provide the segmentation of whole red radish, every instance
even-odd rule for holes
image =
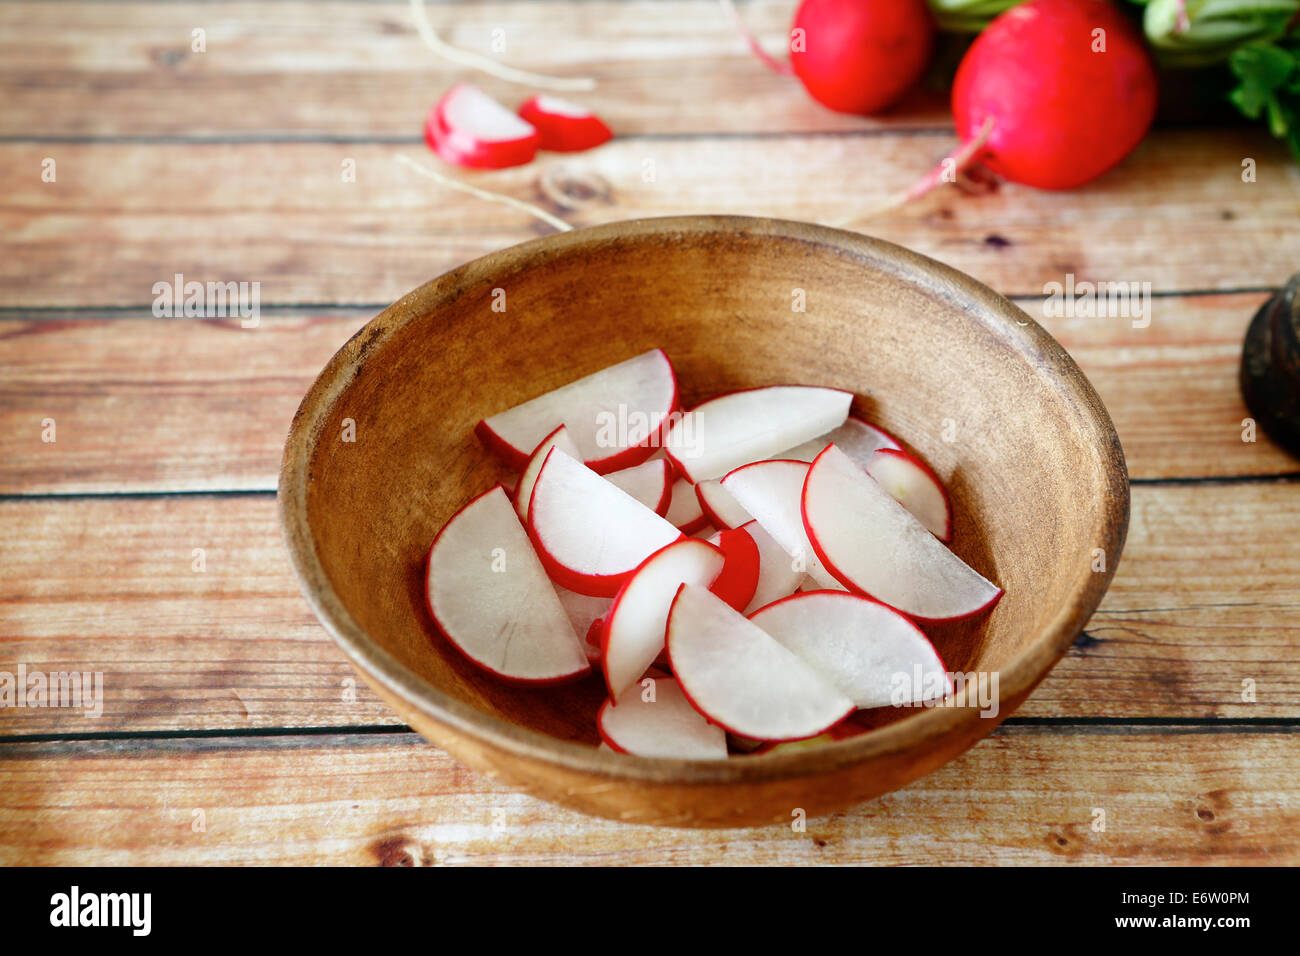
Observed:
[[[1030,0],[1001,14],[976,39],[960,64],[953,87],[952,106],[957,133],[967,144],[980,135],[987,120],[993,121],[986,145],[975,156],[985,167],[1011,181],[1046,189],[1067,189],[1090,182],[1120,162],[1143,138],[1154,117],[1157,96],[1156,75],[1138,32],[1109,0]]]
[[[924,0],[803,0],[794,17],[791,40],[791,62],[795,73],[813,98],[835,111],[857,114],[874,114],[892,105],[922,77],[933,51],[935,26]]]

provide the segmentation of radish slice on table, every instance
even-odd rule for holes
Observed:
[[[519,116],[536,128],[540,136],[540,148],[549,151],[563,152],[582,151],[602,144],[612,138],[612,131],[599,117],[578,105],[548,94],[540,94],[529,99],[519,109]]]
[[[851,416],[839,427],[825,434],[773,456],[777,458],[810,462],[829,444],[835,444],[860,466],[865,468],[875,451],[888,448],[901,450],[901,446],[893,436],[879,427]]]
[[[853,711],[854,703],[803,661],[704,587],[683,583],[674,600],[667,623],[667,647],[672,669],[682,689],[696,709],[731,733],[763,740],[794,740],[818,735]]]
[[[650,555],[681,537],[681,533],[663,518],[558,448],[551,448],[534,486],[529,510],[528,529],[540,560],[552,579],[564,587],[585,595],[613,596],[634,571]]]
[[[426,595],[429,610],[440,630],[467,658],[493,674],[514,682],[540,684],[553,683],[577,677],[589,671],[586,652],[530,543],[503,488],[496,486],[465,505],[441,530],[431,546],[427,564]]]
[[[928,465],[903,450],[881,449],[874,453],[866,468],[867,473],[886,491],[927,527],[939,540],[947,542],[951,539],[952,529],[951,507],[947,493],[942,483]]]
[[[672,497],[674,481],[671,464],[664,458],[646,461],[639,465],[605,474],[605,479],[627,493],[660,516],[668,514]],[[565,449],[572,457],[577,456]]]
[[[771,460],[751,463],[736,469],[722,479],[722,484],[754,517],[789,556],[792,569],[813,576],[822,587],[839,588],[841,583],[824,567],[821,559],[812,547],[805,530],[801,512],[801,494],[809,467],[807,463],[783,460]]]
[[[686,538],[663,548],[645,560],[620,591],[606,616],[601,641],[601,654],[606,681],[611,696],[617,698],[636,682],[656,660],[664,649],[665,630],[669,609],[679,587],[686,582],[709,587],[723,570],[727,557],[714,545],[694,539]]]
[[[762,459],[834,429],[845,422],[852,399],[851,393],[835,389],[809,386],[772,386],[729,393],[704,402],[674,422],[664,437],[665,452],[681,474],[693,482],[720,477],[740,465]]]
[[[615,700],[607,700],[599,710],[597,723],[603,741],[617,751],[647,757],[687,759],[722,759],[728,756],[725,730],[711,723],[690,705],[676,680],[670,677],[659,677],[634,684]]]
[[[705,479],[693,487],[704,516],[716,527],[720,529],[736,528],[752,520],[752,517],[721,484],[718,479]]]
[[[426,123],[426,140],[435,153],[447,162],[470,168],[502,168],[526,164],[535,157],[541,138],[536,128],[494,100],[473,84],[461,82],[455,85],[433,107]]]
[[[806,573],[797,567],[795,561],[757,521],[752,520],[741,527],[755,543],[759,553],[759,575],[754,594],[748,606],[744,607],[744,613],[750,614],[772,602],[792,594],[807,577]]]
[[[478,422],[475,430],[481,440],[515,470],[523,470],[536,445],[563,423],[587,466],[601,474],[637,465],[652,456],[666,420],[678,405],[677,377],[667,356],[658,348],[601,370]]]
[[[905,706],[942,699],[953,690],[943,662],[926,635],[909,618],[874,600],[841,591],[822,591],[800,594],[777,601],[751,615],[750,620],[811,667],[853,701],[858,708]]]
[[[712,592],[738,611],[743,611],[753,599],[760,575],[761,556],[757,544],[745,528],[720,531],[708,539],[708,543],[718,547],[724,554],[726,561],[722,570],[709,588]]]
[[[693,486],[685,478],[679,478],[673,483],[671,499],[666,515],[667,520],[687,535],[695,534],[708,526],[709,520],[702,509]]]
[[[536,479],[551,448],[558,447],[571,457],[578,458],[580,454],[567,432],[567,428],[562,424],[543,439],[533,452],[520,476],[514,492],[516,510],[522,521],[527,521],[532,492]]]
[[[969,567],[843,452],[831,445],[808,468],[802,495],[803,519],[808,538],[822,565],[850,590],[869,595],[920,621],[945,621],[970,616],[991,607],[1002,595],[1002,590]]]

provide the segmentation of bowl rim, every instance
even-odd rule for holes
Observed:
[[[1121,557],[1129,518],[1129,480],[1123,452],[1111,418],[1090,382],[1062,346],[1047,331],[1011,301],[959,270],[895,244],[866,235],[799,221],[727,215],[694,215],[623,220],[551,234],[486,254],[421,285],[379,313],[352,336],[325,365],[301,401],[286,439],[277,493],[282,534],[301,590],[322,625],[359,671],[406,708],[483,745],[566,770],[633,783],[708,785],[781,780],[823,773],[914,748],[984,720],[988,727],[973,740],[990,733],[1066,653],[1103,597]],[[613,240],[717,232],[797,241],[854,258],[909,283],[928,276],[927,291],[952,301],[1019,353],[1033,359],[1034,373],[1055,379],[1072,406],[1110,440],[1103,451],[1107,492],[1091,534],[1093,548],[1104,548],[1107,570],[1098,573],[1082,562],[1067,601],[1035,641],[999,670],[998,715],[984,719],[975,705],[922,708],[905,718],[857,736],[812,748],[712,761],[642,758],[556,738],[495,717],[438,690],[385,650],[357,624],[335,592],[314,547],[307,510],[311,458],[320,430],[366,353],[410,321],[477,282],[534,259]]]

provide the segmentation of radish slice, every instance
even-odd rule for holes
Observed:
[[[716,527],[720,529],[736,528],[752,520],[752,517],[721,484],[718,479],[705,479],[693,487],[704,516]]]
[[[502,168],[526,164],[535,157],[541,138],[536,128],[510,111],[472,84],[462,82],[455,85],[433,107],[426,123],[426,140],[435,153],[447,162],[470,168]]]
[[[553,585],[558,597],[573,626],[575,633],[584,637],[588,635],[593,625],[598,624],[609,611],[611,604],[611,598],[580,594],[557,585]]]
[[[901,446],[892,435],[880,428],[855,417],[850,417],[839,427],[823,435],[776,455],[777,458],[810,462],[829,444],[835,444],[860,466],[866,468],[876,450],[893,449],[901,450]]]
[[[681,474],[693,482],[719,477],[740,465],[762,459],[829,431],[844,423],[852,400],[852,393],[835,389],[806,386],[773,386],[729,393],[703,403],[674,422],[665,435],[663,447]]]
[[[589,671],[586,653],[558,596],[551,585],[503,489],[498,485],[469,502],[442,528],[429,550],[425,595],[431,615],[446,638],[469,659],[491,673],[511,681],[535,684],[553,683],[577,677]]]
[[[726,560],[722,551],[714,545],[694,539],[686,538],[669,545],[647,558],[622,588],[605,618],[605,625],[601,640],[601,654],[606,681],[611,697],[617,698],[636,682],[656,660],[664,648],[665,627],[670,606],[679,587],[686,581],[708,587],[723,570]]]
[[[542,563],[553,580],[567,588],[587,595],[612,596],[648,556],[681,537],[680,532],[663,518],[558,448],[551,448],[534,486],[529,513],[528,528]]]
[[[707,542],[717,547],[724,553],[726,561],[721,572],[710,586],[710,590],[736,610],[743,611],[753,599],[760,575],[761,554],[756,543],[747,530],[742,528],[718,531]]]
[[[909,618],[874,600],[840,591],[817,591],[781,599],[750,616],[750,620],[816,671],[861,708],[905,706],[941,699],[953,690],[942,659],[924,633]]]
[[[654,459],[635,466],[605,474],[605,479],[627,493],[661,517],[668,513],[672,496],[674,482],[671,464],[665,459]],[[573,457],[577,457],[575,453],[564,450]]]
[[[523,470],[533,449],[560,424],[564,424],[587,466],[602,474],[639,464],[652,456],[666,420],[678,404],[677,380],[672,365],[662,350],[655,349],[594,373],[479,422],[475,429],[481,440],[515,470]]]
[[[920,621],[944,621],[970,616],[991,607],[1004,593],[945,547],[922,524],[839,449],[831,445],[809,466],[803,489],[802,510],[807,535],[823,566],[850,590],[869,595]]]
[[[943,484],[927,464],[902,450],[882,449],[874,453],[866,468],[868,474],[887,492],[942,541],[947,542],[951,539],[952,529],[951,505]]]
[[[679,478],[673,483],[671,500],[666,515],[667,520],[687,535],[695,534],[706,528],[709,522],[701,507],[692,485],[685,478]]]
[[[824,566],[808,540],[801,515],[800,500],[803,486],[809,467],[806,463],[778,459],[751,463],[736,469],[722,479],[722,484],[758,521],[792,559],[791,568],[810,575],[823,587],[838,588],[840,583]]]
[[[597,721],[601,737],[612,748],[621,752],[647,757],[686,759],[722,759],[728,756],[725,730],[712,724],[691,706],[675,679],[665,678],[648,678],[641,684],[634,684],[615,700],[607,700],[599,710]]]
[[[754,594],[744,613],[750,614],[772,602],[791,595],[807,577],[804,571],[797,568],[793,559],[757,521],[752,520],[742,527],[755,543],[759,553],[759,575]]]
[[[808,666],[804,662],[704,587],[683,583],[674,600],[667,623],[667,646],[672,668],[681,688],[696,709],[731,733],[764,740],[793,740],[818,735],[853,711],[854,703]]]
[[[547,151],[568,152],[586,150],[602,144],[611,139],[613,134],[607,125],[594,114],[580,106],[555,96],[541,94],[531,98],[519,108],[519,116],[536,128],[540,136],[540,148]]]
[[[565,426],[561,425],[543,439],[534,451],[520,476],[514,494],[516,510],[522,521],[527,521],[532,492],[535,482],[548,453],[552,447],[558,447],[572,457],[576,458],[580,455]]]

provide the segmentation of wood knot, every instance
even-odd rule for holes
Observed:
[[[172,47],[153,49],[150,54],[152,60],[161,67],[173,67],[185,60],[188,54],[186,49]]]
[[[1059,855],[1073,856],[1081,853],[1084,848],[1084,842],[1077,837],[1075,825],[1071,824],[1063,827],[1054,827],[1047,833],[1047,843],[1050,850]]]
[[[612,201],[612,190],[610,184],[600,175],[589,170],[582,170],[561,164],[554,164],[543,170],[539,177],[538,187],[543,196],[560,209],[577,210],[600,206],[609,206]]]
[[[400,834],[381,838],[371,846],[371,850],[379,866],[390,867],[414,867],[427,865],[423,848],[417,841]]]

